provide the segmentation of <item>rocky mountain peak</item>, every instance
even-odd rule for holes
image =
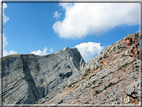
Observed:
[[[31,54],[27,55],[22,54],[9,56],[3,58],[3,91],[2,95],[4,104],[35,104],[35,103],[47,105],[52,104],[87,104],[104,105],[106,104],[110,106],[112,105],[127,104],[138,105],[140,102],[140,78],[139,73],[141,72],[140,69],[139,50],[140,52],[140,33],[133,33],[120,40],[115,43],[110,45],[105,49],[97,56],[93,58],[86,64],[77,48],[71,48],[65,47],[64,49],[49,55],[42,56],[32,55]]]
[[[69,47],[66,47],[62,50],[69,50]]]
[[[7,56],[3,58],[3,92],[2,97],[3,95],[3,103],[6,104],[35,104],[39,99],[43,98],[48,95],[55,95],[59,92],[57,90],[61,87],[65,85],[69,84],[77,79],[80,74],[80,69],[85,66],[85,62],[84,60],[77,49],[78,48],[67,48],[67,47],[63,50],[61,50],[55,53],[43,56],[40,56],[32,54],[20,54]]]
[[[48,97],[39,101],[40,105],[42,102],[44,105],[53,104],[84,104],[105,105],[107,104],[109,106],[114,105],[125,104],[134,105],[134,104],[138,105],[140,102],[140,78],[139,73],[141,72],[140,69],[140,62],[139,57],[140,43],[139,45],[140,39],[140,33],[132,33],[134,34],[130,34],[124,38],[111,45],[110,45],[105,49],[97,56],[92,59],[80,70],[81,74],[77,81],[72,82],[72,83],[67,86],[66,85],[62,88],[60,88],[60,93],[56,96],[54,98],[50,98],[50,96],[46,96]]]

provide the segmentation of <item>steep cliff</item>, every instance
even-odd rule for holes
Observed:
[[[92,59],[86,64],[84,68],[80,70],[81,74],[80,79],[79,77],[77,81],[73,82],[67,86],[66,85],[62,88],[60,90],[60,94],[59,94],[53,98],[52,98],[48,95],[46,98],[39,102],[39,104],[43,103],[44,105],[53,104],[93,104],[98,105],[102,104],[106,105],[111,104],[109,105],[122,104],[139,104],[140,102],[140,71],[141,73],[140,67],[139,52],[140,46],[139,41],[140,43],[140,33],[134,33],[136,34],[131,34],[104,49],[99,55]]]
[[[39,99],[43,98],[48,95],[53,96],[57,95],[58,91],[57,90],[61,87],[67,84],[69,84],[75,81],[80,75],[80,69],[84,67],[85,63],[77,48],[70,48],[70,50],[67,46],[65,49],[52,54],[43,56],[39,56],[31,54],[19,54],[15,55],[7,56],[3,58],[3,66],[2,64],[3,70],[2,72],[3,76],[3,94],[2,92],[3,99],[3,103],[6,104],[35,104]]]

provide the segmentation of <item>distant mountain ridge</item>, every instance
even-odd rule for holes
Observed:
[[[109,105],[130,104],[134,104],[138,105],[140,102],[140,71],[141,73],[139,56],[140,50],[140,33],[132,33],[113,44],[107,47],[97,56],[93,58],[86,64],[84,60],[80,54],[77,48],[71,48],[65,47],[64,50],[61,50],[52,54],[43,56],[39,56],[31,54],[26,55],[22,54],[17,55],[9,56],[3,59],[3,104],[41,104],[45,105],[53,104],[57,105],[58,104],[82,104]]]

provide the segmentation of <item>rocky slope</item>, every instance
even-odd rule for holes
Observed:
[[[69,84],[77,80],[77,79],[80,75],[80,69],[84,67],[85,63],[77,48],[70,48],[70,50],[67,46],[65,49],[49,55],[43,56],[39,56],[31,54],[19,54],[15,55],[7,56],[3,58],[3,66],[2,64],[3,69],[2,73],[3,77],[3,94],[2,92],[3,100],[3,104],[33,104],[38,103],[39,99],[44,98],[48,95],[50,96],[54,96],[58,94],[59,92],[58,90],[65,85]]]
[[[93,104],[97,105],[104,104],[104,105],[109,104],[113,105],[116,104],[139,104],[140,102],[140,71],[141,73],[140,66],[139,53],[140,43],[139,45],[140,37],[140,33],[135,33],[129,35],[104,49],[99,55],[92,59],[86,64],[84,68],[80,70],[81,76],[75,81],[67,85],[65,85],[58,90],[58,94],[56,96],[48,95],[44,98],[42,99],[37,103],[46,105],[53,104]]]
[[[93,104],[97,105],[104,104],[104,105],[109,104],[139,104],[140,100],[140,71],[141,73],[140,66],[139,53],[140,43],[139,45],[140,37],[140,33],[135,33],[129,35],[104,49],[99,55],[92,59],[86,64],[79,52],[76,48],[70,48],[66,47],[65,49],[49,55],[43,56],[39,56],[31,54],[21,54],[8,56],[3,58],[3,91],[2,95],[4,104],[40,104],[44,105],[55,104],[53,105],[62,104]]]

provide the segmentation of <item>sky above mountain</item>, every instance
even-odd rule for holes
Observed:
[[[3,49],[4,47],[3,54],[4,56],[12,54],[27,54],[32,53],[38,55],[44,55],[53,53],[57,51],[62,50],[66,47],[72,48],[73,47],[77,47],[81,54],[87,63],[91,58],[92,58],[99,54],[103,49],[128,35],[128,34],[133,33],[139,32],[140,14],[140,3],[3,3]]]

